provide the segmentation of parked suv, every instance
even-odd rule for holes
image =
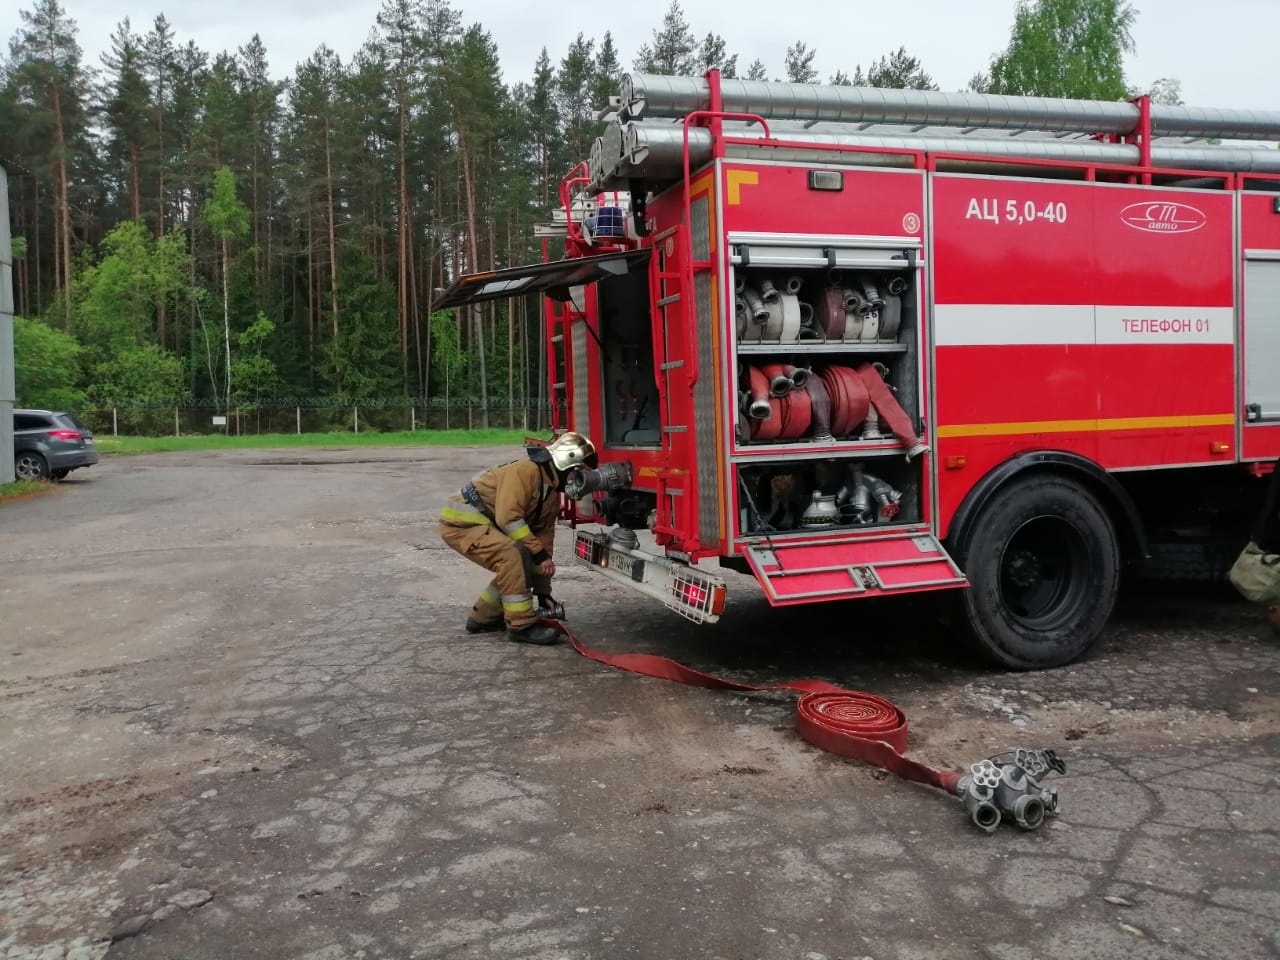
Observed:
[[[99,463],[100,456],[95,445],[93,433],[70,414],[58,411],[19,409],[14,411],[15,473],[18,480],[63,479],[73,470]]]

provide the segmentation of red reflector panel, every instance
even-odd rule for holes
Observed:
[[[856,541],[778,544],[750,547],[746,554],[748,562],[773,605],[899,594],[967,585],[967,579],[935,538],[927,533]]]

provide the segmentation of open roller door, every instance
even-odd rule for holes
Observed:
[[[550,298],[562,302],[570,302],[570,289],[611,277],[624,275],[639,269],[646,269],[651,253],[649,248],[509,268],[461,276],[446,289],[437,291],[431,305],[431,311],[475,303],[521,296],[530,293],[541,293]]]

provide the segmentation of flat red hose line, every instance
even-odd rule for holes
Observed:
[[[638,653],[606,654],[586,648],[562,621],[545,620],[544,624],[560,631],[582,656],[608,666],[647,676],[707,688],[760,692],[778,690],[798,691],[802,694],[797,704],[797,733],[814,746],[840,756],[865,762],[889,771],[902,778],[933,786],[950,793],[954,792],[961,774],[931,767],[902,755],[908,744],[908,725],[905,713],[890,701],[867,693],[847,690],[820,680],[799,680],[767,686],[753,686],[701,673],[668,658]]]

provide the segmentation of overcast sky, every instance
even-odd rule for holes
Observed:
[[[960,89],[1007,42],[1016,0],[933,0],[779,4],[773,0],[739,0],[730,6],[706,0],[684,0],[682,7],[696,35],[720,32],[744,68],[756,56],[765,62],[772,76],[781,76],[785,47],[799,39],[818,51],[815,63],[825,80],[837,68],[850,71],[903,43],[944,90]],[[1181,79],[1184,100],[1190,105],[1280,110],[1275,44],[1280,33],[1280,0],[1137,0],[1136,51],[1126,66],[1131,83],[1146,84],[1165,75]],[[127,15],[140,32],[163,10],[182,43],[191,38],[206,51],[234,50],[257,31],[265,42],[274,75],[285,77],[321,43],[327,43],[346,60],[373,29],[378,0],[126,0],[62,0],[67,11],[78,23],[86,60],[95,66],[116,24]],[[628,70],[638,47],[660,23],[667,1],[530,5],[526,0],[454,0],[466,22],[481,22],[498,44],[507,82],[526,80],[543,45],[556,63],[579,31],[597,39],[611,29]],[[19,25],[18,8],[29,6],[29,0],[0,0],[0,37],[11,37]],[[717,7],[732,9],[732,17],[716,14]],[[786,10],[786,26],[776,23],[781,9]],[[575,7],[587,13],[574,19],[568,15]]]

